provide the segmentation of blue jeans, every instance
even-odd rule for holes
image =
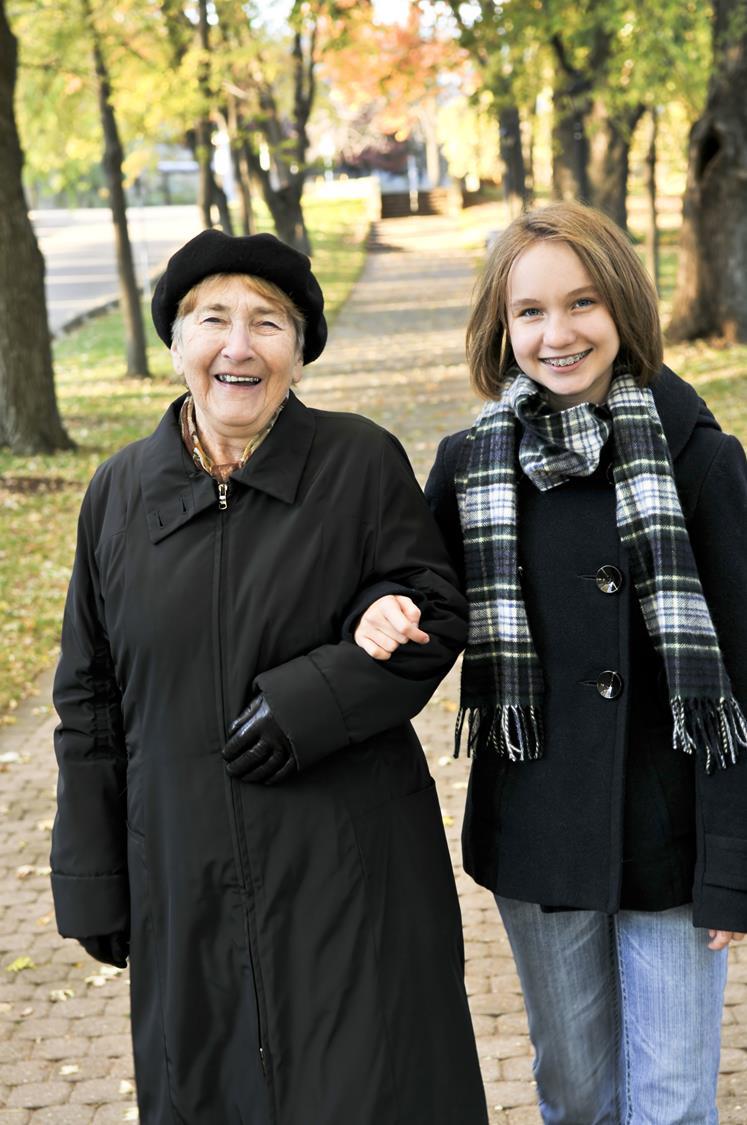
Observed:
[[[685,906],[659,912],[622,911],[613,916],[589,911],[542,913],[538,905],[496,897],[520,976],[535,1055],[534,1068],[545,1125],[708,1125],[718,1122],[716,1097],[727,952],[707,949],[708,932],[692,927],[692,908]]]

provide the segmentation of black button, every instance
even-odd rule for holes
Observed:
[[[616,698],[621,694],[623,687],[623,682],[621,676],[616,671],[606,670],[599,674],[596,684],[597,691],[604,699],[612,699]]]
[[[621,589],[623,581],[622,575],[618,568],[610,564],[605,564],[599,568],[596,574],[595,579],[598,589],[605,594],[615,594]]]

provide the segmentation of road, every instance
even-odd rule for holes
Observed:
[[[46,264],[46,292],[50,330],[54,336],[91,311],[118,300],[118,286],[113,225],[109,208],[92,209],[50,209],[31,211],[31,217]],[[181,244],[200,231],[201,225],[197,206],[134,207],[128,210],[129,229],[139,284],[146,277],[156,276],[167,259]]]

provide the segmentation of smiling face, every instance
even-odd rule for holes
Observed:
[[[603,303],[585,266],[567,243],[551,240],[539,240],[521,253],[511,268],[508,284],[507,325],[515,360],[523,372],[546,389],[549,404],[557,411],[584,402],[602,403],[606,398],[620,341],[614,321]]]
[[[219,464],[239,459],[248,441],[265,427],[287,395],[290,386],[301,376],[302,362],[291,317],[279,305],[250,287],[245,279],[238,276],[208,279],[200,285],[195,306],[184,318],[174,338],[171,351],[175,371],[183,377],[193,396],[196,420],[201,439],[211,457]]]

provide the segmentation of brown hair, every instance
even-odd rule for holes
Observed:
[[[627,236],[612,220],[597,210],[578,202],[559,202],[523,214],[515,219],[498,238],[489,256],[483,273],[476,286],[474,303],[467,329],[466,347],[472,385],[481,396],[488,399],[498,398],[515,362],[507,328],[508,285],[511,268],[521,253],[540,240],[562,241],[575,252],[588,272],[615,324],[621,342],[614,368],[627,371],[644,387],[658,372],[662,363],[662,341],[656,290]]]
[[[226,281],[232,278],[237,278],[245,284],[246,288],[257,293],[279,307],[289,318],[294,328],[298,355],[302,355],[304,346],[305,324],[304,316],[287,294],[272,282],[262,278],[246,274],[231,274],[219,273],[210,275],[192,287],[180,300],[172,328],[172,341],[178,345],[182,343],[181,336],[184,319],[194,310],[200,299],[203,290],[207,284],[216,281]]]

